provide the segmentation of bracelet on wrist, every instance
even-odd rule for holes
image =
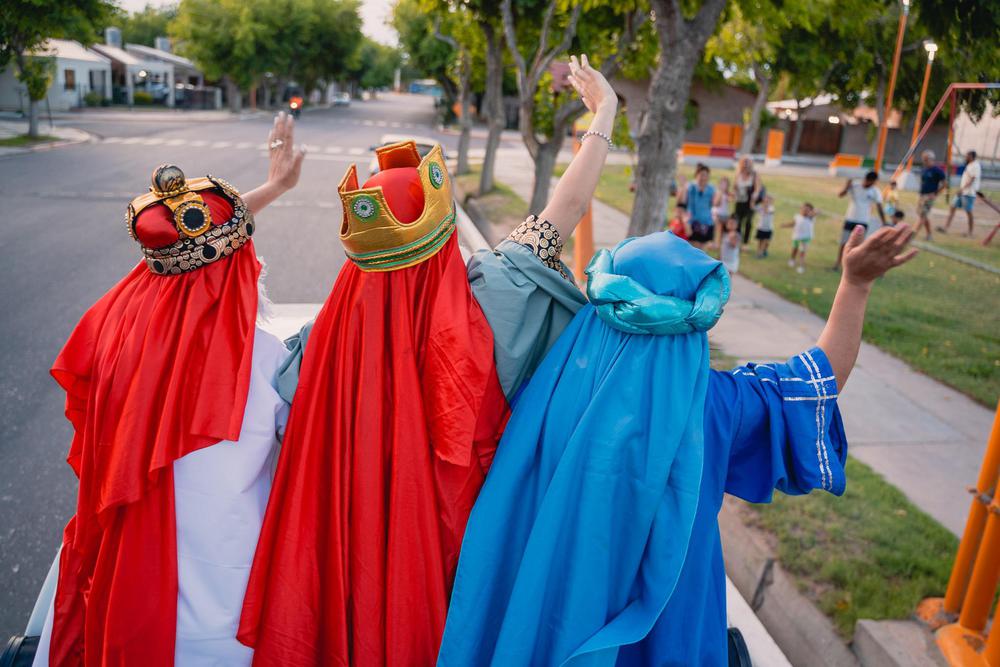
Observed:
[[[609,150],[614,148],[614,144],[609,136],[601,132],[589,130],[583,134],[580,139],[581,143],[585,140],[590,136],[594,136],[603,139],[607,142]]]

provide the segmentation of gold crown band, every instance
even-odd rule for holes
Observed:
[[[396,218],[380,186],[358,188],[356,166],[350,167],[338,187],[343,206],[343,222],[340,235],[347,257],[363,271],[392,271],[416,265],[439,251],[450,238],[455,226],[455,207],[443,153],[440,146],[434,146],[422,159],[414,141],[410,140],[380,147],[375,150],[380,170],[411,168],[415,170],[423,193],[423,208],[417,219],[403,223]]]
[[[229,256],[244,246],[253,234],[253,216],[242,206],[235,210],[233,218],[225,224],[213,228],[200,236],[181,239],[169,247],[158,249],[143,248],[143,254],[148,268],[154,273],[161,275],[177,275],[191,271]]]
[[[387,271],[400,269],[415,265],[423,261],[437,252],[450,237],[455,228],[455,209],[434,229],[430,233],[408,245],[383,251],[377,251],[369,253],[357,254],[345,251],[348,257],[363,270],[370,271]]]

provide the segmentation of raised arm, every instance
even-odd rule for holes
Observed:
[[[275,118],[273,127],[268,138],[268,148],[270,160],[267,182],[242,195],[244,202],[251,213],[256,214],[297,184],[301,171],[302,162],[306,151],[301,147],[297,149],[293,148],[294,132],[294,119],[281,111]]]
[[[851,179],[848,179],[845,184],[844,188],[838,193],[838,197],[843,197],[847,194],[851,187],[852,183]]]
[[[600,136],[611,138],[617,107],[617,97],[610,85],[601,73],[590,66],[584,54],[579,61],[573,56],[570,63],[571,73],[568,80],[580,95],[586,107],[594,116],[588,131],[599,135],[589,135],[561,178],[544,210],[539,214],[540,218],[548,221],[556,228],[563,239],[569,239],[591,201],[610,147],[609,142]]]
[[[919,252],[915,249],[905,250],[914,232],[906,223],[893,227],[884,227],[864,241],[864,228],[859,226],[854,229],[844,249],[843,262],[843,274],[826,324],[817,344],[827,356],[836,378],[838,391],[842,389],[856,361],[860,346],[863,322],[867,303],[874,281],[892,268],[899,266],[913,258]]]

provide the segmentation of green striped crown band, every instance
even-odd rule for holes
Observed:
[[[455,212],[453,208],[451,213],[447,216],[429,233],[413,242],[394,248],[366,253],[354,253],[344,251],[348,258],[364,271],[389,271],[405,268],[416,265],[432,256],[441,249],[448,240],[455,229]]]

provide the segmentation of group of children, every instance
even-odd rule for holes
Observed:
[[[697,164],[695,172],[695,181],[688,184],[682,175],[678,177],[677,199],[674,214],[666,228],[679,237],[702,249],[719,249],[719,258],[731,274],[738,273],[741,249],[749,240],[749,219],[742,230],[737,212],[730,209],[729,204],[733,195],[728,177],[724,176],[719,179],[717,188],[709,183],[710,169],[707,165]],[[895,181],[890,184],[883,195],[873,188],[878,175],[870,172],[862,182],[848,181],[840,196],[851,194],[852,202],[846,218],[844,244],[852,227],[861,224],[855,219],[864,217],[868,221],[870,205],[875,204],[885,225],[894,225],[902,221],[904,214],[899,207],[899,199]],[[791,220],[780,226],[792,229],[791,250],[787,265],[800,274],[805,273],[807,252],[814,235],[816,208],[809,202],[804,202]],[[774,229],[775,203],[773,197],[760,188],[760,195],[753,204],[753,211],[759,215],[754,237],[757,242],[756,258],[767,258]],[[712,202],[709,209],[705,203]],[[864,202],[857,201],[864,196]]]

